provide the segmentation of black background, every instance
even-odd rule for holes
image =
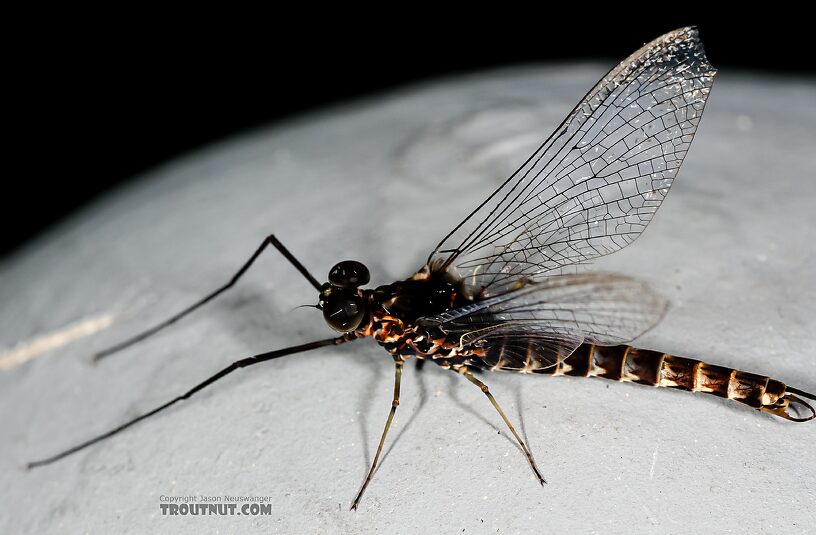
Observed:
[[[11,120],[5,125],[13,140],[5,145],[14,171],[5,177],[0,258],[9,255],[49,226],[110,188],[181,153],[239,131],[309,110],[424,79],[512,64],[607,57],[610,66],[656,36],[683,25],[698,24],[711,62],[720,69],[747,69],[814,77],[812,30],[794,13],[775,21],[763,13],[717,18],[692,13],[669,16],[610,18],[602,15],[583,17],[578,6],[559,5],[568,16],[545,12],[482,13],[486,17],[477,23],[457,18],[440,22],[435,12],[424,13],[416,23],[399,14],[386,15],[372,11],[356,16],[324,13],[315,3],[311,13],[214,16],[205,21],[156,13],[48,13],[30,18],[10,40],[4,77]],[[643,7],[633,3],[627,8],[634,14]]]

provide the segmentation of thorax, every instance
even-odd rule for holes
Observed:
[[[417,329],[416,320],[422,317],[435,315],[472,302],[462,293],[461,282],[448,275],[421,270],[409,279],[382,286],[372,290],[364,290],[364,296],[367,301],[369,313],[369,322],[358,330],[359,336],[371,336],[388,351],[394,354],[423,357],[434,348],[434,341],[424,333]]]

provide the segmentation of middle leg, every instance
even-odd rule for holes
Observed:
[[[376,454],[369,471],[360,490],[356,496],[351,506],[351,510],[356,510],[364,492],[371,480],[379,460],[383,448],[384,442],[399,403],[401,377],[404,361],[399,357],[395,355],[395,377],[393,399],[390,411],[383,431],[378,446]]]

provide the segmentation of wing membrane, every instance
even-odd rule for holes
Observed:
[[[665,35],[641,48],[602,78],[555,131],[523,165],[438,245],[427,261],[433,270],[455,270],[465,281],[472,298],[483,298],[507,292],[522,279],[569,272],[569,268],[621,249],[633,241],[644,229],[665,197],[693,139],[716,71],[707,61],[696,28],[684,28]]]
[[[532,284],[521,289],[448,311],[438,315],[421,318],[417,321],[418,325],[440,331],[463,348],[487,348],[500,343],[511,356],[523,356],[534,355],[538,367],[548,366],[568,356],[583,342],[605,345],[627,343],[651,328],[660,320],[666,309],[668,302],[651,290],[646,283],[625,276],[601,273],[550,276],[546,281]]]

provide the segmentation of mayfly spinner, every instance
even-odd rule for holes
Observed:
[[[816,412],[803,398],[814,400],[816,396],[767,377],[626,345],[660,321],[667,304],[643,283],[620,275],[575,272],[574,268],[627,246],[643,232],[667,194],[696,133],[716,72],[708,62],[695,27],[675,30],[643,46],[604,76],[587,94],[547,140],[513,174],[435,247],[422,267],[406,280],[365,290],[370,274],[361,262],[343,261],[333,267],[323,285],[273,236],[269,236],[227,284],[171,318],[95,356],[98,360],[157,333],[231,288],[268,246],[276,248],[318,292],[324,319],[340,336],[282,349],[239,360],[174,399],[103,434],[53,456],[28,464],[29,468],[46,465],[110,437],[187,398],[238,369],[297,353],[371,337],[388,351],[395,364],[393,401],[371,467],[351,506],[355,510],[377,466],[390,425],[399,404],[401,372],[407,358],[426,359],[456,373],[480,388],[517,440],[540,484],[545,482],[531,453],[486,385],[471,372],[481,369],[548,375],[591,376],[713,394],[795,422],[812,420]],[[810,414],[803,416],[789,410],[796,405]]]

